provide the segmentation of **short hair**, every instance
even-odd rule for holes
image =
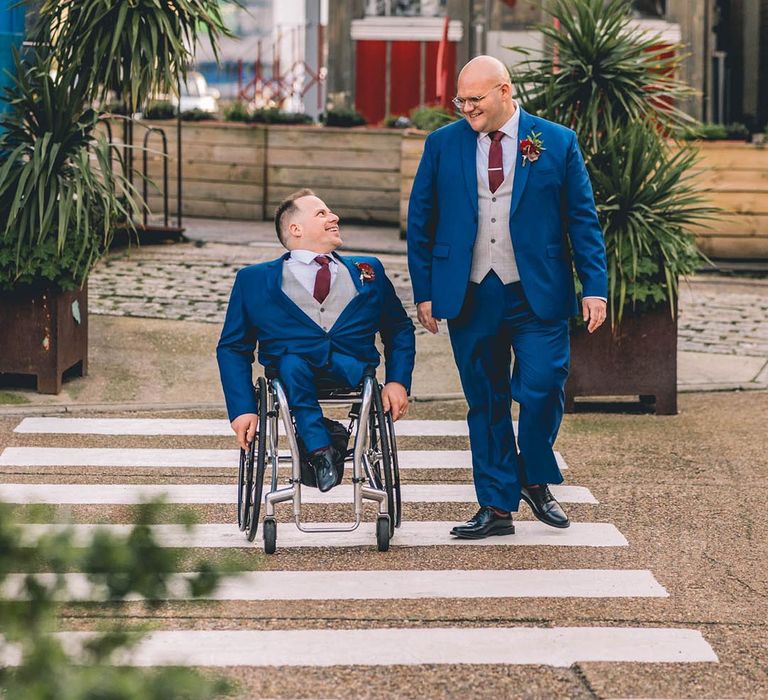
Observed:
[[[284,221],[295,213],[297,209],[295,202],[300,198],[307,196],[316,196],[312,190],[307,188],[303,188],[288,195],[276,208],[274,217],[275,227],[278,239],[284,246],[285,244],[283,225]]]

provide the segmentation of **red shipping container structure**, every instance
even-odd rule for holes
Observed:
[[[440,49],[446,27],[446,19],[441,17],[413,17],[388,16],[384,17],[369,17],[353,21],[351,35],[355,45],[355,108],[364,115],[369,123],[380,123],[387,115],[407,115],[415,107],[449,102],[451,94],[438,95],[438,60],[441,59],[441,73],[448,76],[449,91],[453,89],[453,81],[456,71],[456,42],[461,41],[463,30],[461,21],[447,21],[447,37],[441,53]]]

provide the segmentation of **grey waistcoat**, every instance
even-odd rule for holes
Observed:
[[[344,264],[337,263],[337,271],[328,296],[321,305],[301,284],[292,272],[289,267],[283,264],[282,291],[311,319],[325,331],[330,330],[350,301],[357,295],[357,291],[348,269]]]
[[[509,224],[514,168],[495,192],[491,193],[488,185],[478,175],[478,227],[472,257],[470,281],[480,283],[490,270],[493,270],[504,284],[509,284],[520,280],[511,239]]]

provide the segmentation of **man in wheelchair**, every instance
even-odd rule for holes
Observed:
[[[344,387],[356,387],[362,380],[365,368],[379,365],[380,357],[374,342],[378,331],[384,344],[386,378],[382,393],[383,404],[395,421],[406,414],[415,354],[415,330],[380,262],[374,257],[342,256],[335,252],[342,243],[338,218],[311,190],[303,189],[291,194],[275,210],[275,225],[278,238],[289,252],[274,261],[248,266],[237,273],[216,352],[230,423],[243,450],[254,437],[258,423],[252,377],[252,365],[257,345],[259,363],[277,373],[283,385],[298,434],[304,446],[319,490],[327,491],[339,482],[344,456],[334,446],[317,397],[317,382],[335,382]]]

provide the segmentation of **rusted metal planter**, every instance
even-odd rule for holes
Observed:
[[[575,397],[636,396],[644,403],[654,402],[657,415],[672,415],[677,413],[677,318],[673,318],[668,307],[661,307],[656,310],[636,315],[625,314],[617,333],[612,332],[609,320],[591,336],[583,326],[576,329],[571,333],[571,368],[566,387],[565,412],[575,411]]]
[[[62,376],[67,370],[74,368],[79,376],[87,375],[88,324],[87,291],[86,284],[81,290],[64,292],[48,289],[39,289],[0,293],[0,328],[2,332],[0,343],[0,373],[32,375],[36,376],[38,393],[55,394],[61,392]]]

